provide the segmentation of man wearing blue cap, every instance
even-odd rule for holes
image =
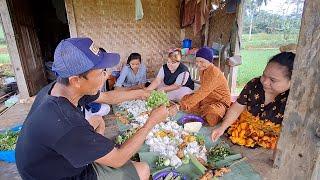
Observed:
[[[79,107],[83,107],[84,105],[96,100],[102,102],[116,103],[127,98],[131,99],[134,95],[119,94],[119,92],[112,92],[108,94],[100,94],[100,90],[105,80],[106,74],[104,70],[118,64],[120,58],[118,54],[103,52],[88,38],[70,38],[60,42],[55,51],[54,58],[53,69],[58,75],[57,81],[52,83],[45,87],[39,92],[31,109],[22,127],[16,147],[16,161],[17,167],[22,179],[56,180],[59,179],[88,179],[92,180],[111,179],[149,179],[150,173],[148,165],[143,162],[131,162],[130,159],[140,148],[149,132],[156,124],[165,120],[168,115],[168,110],[164,107],[160,107],[152,112],[147,122],[134,136],[121,146],[118,149],[111,140],[96,132],[85,118],[83,113]],[[107,100],[109,95],[122,96],[124,97],[111,97],[116,100]]]

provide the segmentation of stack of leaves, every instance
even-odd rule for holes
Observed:
[[[15,132],[10,130],[3,134],[0,134],[0,151],[14,150],[16,145],[17,140],[19,133],[20,132]]]
[[[148,108],[153,109],[158,107],[162,105],[168,106],[170,105],[169,100],[166,93],[165,92],[153,91],[152,90],[151,94],[147,100],[147,104],[146,104]]]
[[[280,124],[276,124],[268,120],[260,120],[258,116],[257,118],[247,111],[246,111],[241,114],[241,115],[238,121],[237,121],[229,128],[228,133],[230,136],[231,141],[236,144],[249,147],[253,147],[257,145],[270,149],[274,149],[276,145],[280,132],[281,128]]]
[[[228,147],[223,143],[219,144],[218,144],[215,146],[210,148],[210,150],[208,152],[208,160],[212,162],[217,162],[221,160],[223,160],[228,156],[232,155],[232,153],[229,147]]]

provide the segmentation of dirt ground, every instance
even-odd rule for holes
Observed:
[[[0,50],[0,54],[4,54],[8,53],[8,49],[5,47],[1,47]]]
[[[250,149],[231,144],[226,137],[222,137],[224,141],[228,142],[233,150],[242,154],[253,168],[256,171],[260,174],[263,179],[271,180],[272,179],[276,179],[271,176],[272,166],[272,157],[273,151],[264,149],[262,148]],[[20,124],[22,124],[31,106],[31,103],[25,103],[23,104],[19,103],[11,108],[4,114],[0,118],[0,131],[14,126]],[[21,178],[18,173],[15,163],[7,163],[0,161],[0,180],[20,180]],[[109,120],[106,119],[106,125],[107,127],[105,135],[110,138],[115,137],[118,133],[118,129],[116,125],[115,121]]]
[[[23,123],[23,122],[26,117],[28,112],[31,107],[31,103],[18,103],[7,110],[4,114],[0,116],[0,131],[2,131],[16,126]],[[6,163],[2,161],[0,161],[0,180],[20,180],[21,178],[14,163]]]

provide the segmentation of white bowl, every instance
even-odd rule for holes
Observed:
[[[202,123],[200,122],[189,122],[185,124],[184,125],[184,130],[190,133],[198,133],[202,126]]]

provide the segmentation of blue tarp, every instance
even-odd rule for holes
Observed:
[[[222,177],[217,179],[230,180],[235,180],[233,179],[242,180],[260,180],[261,178],[259,174],[253,170],[249,163],[247,163],[245,159],[242,159],[237,161],[233,161],[227,164],[231,164],[230,169],[231,167],[231,172],[226,174]],[[161,170],[156,167],[154,163],[158,155],[158,154],[149,151],[149,147],[145,144],[140,148],[139,154],[140,160],[148,163],[150,167],[152,174],[155,174]],[[187,180],[192,180],[197,179],[201,176],[201,172],[191,163],[183,165],[176,169],[176,171],[181,173],[187,177]],[[200,134],[205,137],[205,145],[208,150],[210,147],[214,146],[219,143],[221,143],[221,139],[213,143],[211,139],[211,134],[212,128],[203,126],[198,134]],[[130,128],[130,126],[122,124],[120,121],[116,121],[120,131],[120,133]],[[182,112],[178,112],[176,116],[172,119],[178,120],[186,114]],[[114,107],[114,113],[118,109]],[[162,170],[167,170],[171,167],[167,168]],[[238,152],[232,152],[236,154]]]
[[[8,150],[6,151],[0,151],[0,160],[3,161],[11,163],[15,163],[15,150]],[[22,126],[20,125],[18,126],[17,126],[13,128],[9,129],[12,131],[16,132],[20,131]]]

